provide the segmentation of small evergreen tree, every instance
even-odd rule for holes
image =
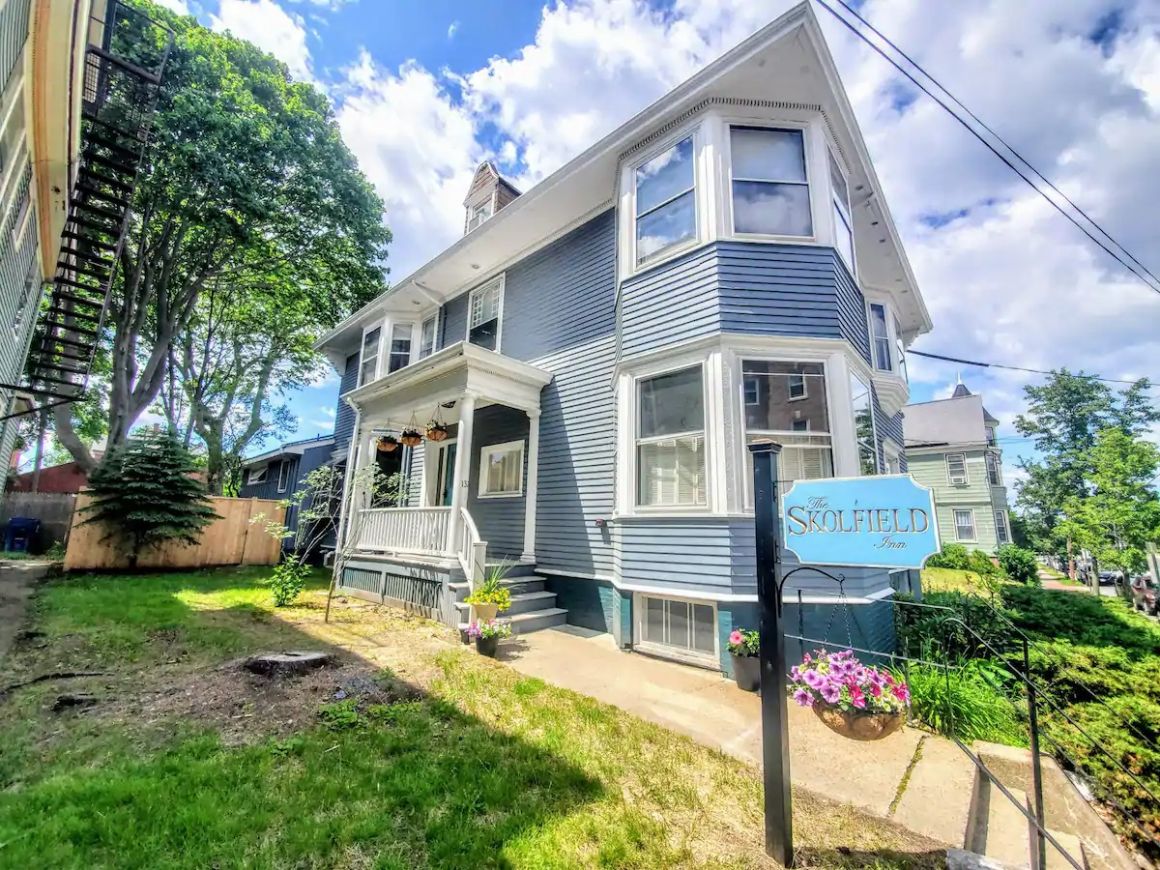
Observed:
[[[89,479],[90,502],[83,510],[90,515],[83,524],[99,523],[107,530],[103,541],[115,540],[127,554],[130,568],[135,569],[142,552],[170,541],[180,541],[188,545],[196,545],[204,528],[218,516],[211,506],[204,484],[190,474],[198,469],[192,456],[170,432],[150,432],[135,436],[108,453]]]

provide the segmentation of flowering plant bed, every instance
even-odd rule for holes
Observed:
[[[886,669],[865,665],[856,658],[851,650],[829,653],[820,650],[805,656],[801,664],[791,668],[790,677],[794,687],[792,696],[799,705],[812,708],[820,720],[832,730],[852,739],[867,740],[880,739],[901,728],[905,721],[910,696],[907,685]]]

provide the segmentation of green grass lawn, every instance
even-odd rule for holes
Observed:
[[[377,867],[772,867],[761,851],[761,786],[755,770],[652,724],[477,656],[439,625],[359,602],[337,602],[331,624],[323,625],[324,580],[316,577],[299,606],[274,611],[259,569],[126,577],[92,576],[54,581],[39,588],[28,631],[0,670],[0,687],[53,671],[102,671],[100,676],[30,684],[0,702],[0,867]],[[800,867],[940,867],[943,850],[884,821],[797,791],[794,804]],[[328,648],[340,663],[296,680],[268,683],[237,668],[236,659],[259,649]],[[97,704],[53,714],[52,703],[65,692],[92,692]]]

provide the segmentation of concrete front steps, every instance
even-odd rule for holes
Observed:
[[[501,584],[511,591],[512,601],[510,609],[499,615],[499,620],[510,624],[514,635],[519,635],[567,624],[567,610],[556,606],[556,594],[545,590],[545,581],[543,577],[534,573],[534,566],[524,563],[510,564],[508,572]],[[471,617],[470,606],[462,601],[469,595],[469,584],[465,581],[448,584],[454,597],[459,629],[463,631],[467,629]]]
[[[928,735],[918,744],[908,777],[901,783],[889,816],[897,823],[954,847],[948,857],[949,868],[995,867],[1006,868],[1033,868],[1031,831],[1028,820],[954,742]],[[1042,758],[1045,828],[1078,866],[1089,870],[1129,870],[1136,866],[1121,844],[1052,759]],[[1031,755],[1026,750],[977,742],[970,748],[1024,808],[1029,808]],[[1045,869],[1073,867],[1048,840]]]

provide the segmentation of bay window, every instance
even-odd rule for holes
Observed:
[[[853,274],[855,271],[854,246],[851,213],[847,180],[832,152],[828,152],[831,184],[835,238],[835,247]]]
[[[872,397],[870,388],[858,375],[850,374],[850,389],[857,446],[859,467],[859,473],[863,475],[876,475],[878,471],[876,440]]]
[[[634,176],[635,194],[635,232],[637,265],[656,259],[663,253],[696,237],[696,203],[694,155],[694,140],[690,135],[636,168]]]
[[[882,371],[893,371],[892,359],[894,353],[889,333],[887,308],[884,304],[871,302],[868,307],[869,311],[869,330],[872,349],[872,355],[875,369]]]
[[[743,234],[807,237],[814,235],[805,156],[805,139],[803,130],[735,126],[730,128],[731,181],[733,232]]]
[[[1002,486],[1001,468],[998,456],[994,453],[988,452],[986,455],[986,460],[989,482],[991,486]]]
[[[404,367],[410,363],[412,343],[413,324],[408,323],[396,323],[392,325],[391,338],[388,355],[388,373],[392,373]]]
[[[439,316],[436,314],[427,318],[422,322],[420,332],[420,345],[419,358],[421,359],[431,355],[434,351],[436,345]]]
[[[364,385],[374,380],[377,375],[377,369],[382,329],[380,325],[364,331],[360,354],[360,362],[358,380],[358,386]]]
[[[892,314],[892,323],[894,336],[895,358],[898,373],[903,379],[908,381],[908,376],[906,364],[906,352],[901,325],[896,315]]]
[[[782,444],[778,468],[779,480],[787,488],[793,481],[834,476],[833,456],[824,365],[820,363],[745,360],[741,363],[744,394],[754,399],[745,403],[745,434],[747,443],[762,440],[772,440]],[[751,459],[747,479],[752,479]]]
[[[467,340],[471,343],[492,350],[499,350],[499,335],[503,288],[503,277],[500,276],[471,291],[469,298],[469,319]]]
[[[639,380],[637,387],[637,422],[636,445],[637,473],[637,504],[648,507],[693,507],[706,505],[705,454],[705,423],[702,366],[698,366]]]

